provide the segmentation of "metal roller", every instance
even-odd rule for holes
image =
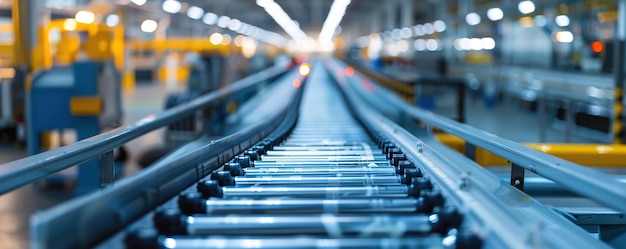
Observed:
[[[266,176],[248,177],[236,177],[235,181],[238,186],[249,185],[314,185],[335,186],[358,185],[393,185],[406,184],[407,182],[404,176],[396,175],[376,175],[344,176],[317,176],[295,175],[286,176],[276,175],[264,175]]]
[[[253,197],[257,198],[277,196],[294,197],[321,198],[330,198],[367,197],[418,197],[424,194],[424,190],[432,189],[432,186],[425,182],[418,181],[408,185],[376,186],[334,186],[330,187],[324,186],[256,186],[244,187],[222,187],[216,180],[206,180],[198,183],[197,188],[199,192],[206,197],[222,197],[226,198]]]
[[[246,177],[247,176],[282,175],[293,175],[297,174],[302,175],[361,175],[365,174],[372,175],[396,175],[396,168],[389,166],[356,166],[354,167],[283,167],[250,168],[244,169]]]
[[[401,248],[410,249],[432,249],[445,248],[442,244],[443,237],[436,235],[427,235],[425,236],[417,236],[410,238],[317,238],[300,236],[296,237],[276,237],[236,238],[221,236],[213,236],[204,238],[188,237],[162,237],[158,239],[158,248],[167,249],[171,248],[184,249],[220,249],[224,248],[235,249],[262,248],[285,249],[355,249],[370,248],[393,249]]]
[[[412,161],[393,143],[385,139],[373,141],[363,127],[351,117],[345,105],[340,104],[336,92],[319,92],[315,94],[330,94],[332,100],[325,100],[317,104],[305,105],[291,134],[264,140],[250,147],[196,184],[197,192],[183,192],[177,199],[178,208],[161,209],[154,214],[153,221],[158,236],[148,240],[152,247],[171,248],[442,248],[459,237],[447,234],[460,226],[463,218],[454,207],[448,206],[442,194]],[[304,110],[310,106],[322,109]]]
[[[368,197],[344,199],[318,198],[290,198],[238,199],[228,199],[214,198],[204,199],[200,193],[193,192],[190,192],[179,195],[178,204],[181,211],[186,214],[206,213],[211,214],[244,213],[253,213],[257,214],[264,213],[362,213],[366,212],[387,213],[428,213],[432,211],[434,207],[443,204],[443,197],[437,193],[424,193],[422,197],[418,198],[368,198]]]
[[[326,213],[316,214],[280,215],[276,214],[268,215],[248,214],[244,215],[235,214],[223,215],[201,215],[185,216],[177,209],[165,209],[156,213],[154,217],[155,226],[160,233],[166,235],[298,235],[302,234],[313,235],[323,235],[338,238],[346,236],[353,237],[378,237],[383,236],[400,237],[413,234],[440,233],[446,233],[449,228],[458,227],[461,221],[461,217],[455,210],[447,210],[441,213],[429,215],[419,214],[398,216],[381,214],[357,214],[343,215]]]

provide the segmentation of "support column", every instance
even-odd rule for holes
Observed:
[[[409,27],[413,25],[413,0],[402,0],[401,5],[400,3],[401,9],[401,27]],[[438,1],[441,2],[443,1]]]
[[[614,92],[615,92],[614,115],[613,129],[614,133],[614,143],[622,143],[626,142],[626,134],[624,131],[625,125],[623,121],[624,114],[626,114],[624,110],[625,104],[623,97],[625,61],[626,51],[625,52],[626,44],[626,0],[619,0],[618,7],[618,15],[615,39],[615,55],[613,69],[615,87]]]
[[[384,17],[385,22],[384,29],[387,30],[391,30],[395,28],[396,28],[395,21],[395,14],[396,0],[392,0],[384,2],[386,3]]]
[[[370,28],[369,32],[372,33],[377,33],[382,31],[381,26],[382,14],[380,10],[374,10],[373,13],[374,17],[370,18]]]
[[[23,66],[30,67],[33,47],[37,44],[37,38],[38,26],[41,24],[42,20],[45,1],[23,0],[12,0],[12,17],[14,37],[14,60],[13,62],[15,66]]]

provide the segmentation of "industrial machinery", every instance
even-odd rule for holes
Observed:
[[[357,72],[346,74],[347,65],[328,58],[291,70],[285,65],[278,65],[237,82],[229,86],[135,123],[65,147],[10,163],[23,168],[0,175],[0,194],[6,192],[82,161],[100,157],[103,189],[38,213],[31,218],[31,239],[33,248],[405,248],[623,248],[626,183],[614,177],[549,155],[412,106]],[[184,145],[136,175],[115,182],[110,158],[112,149],[143,134],[175,122],[242,90],[250,88],[281,74],[263,100],[248,108],[242,108],[240,129],[220,139],[204,136]],[[437,141],[431,131],[431,125],[511,161],[511,175],[505,180]],[[596,204],[584,209],[561,206],[552,207],[538,201],[547,196],[565,196],[593,200]]]
[[[61,133],[66,129],[73,129],[78,140],[83,140],[120,125],[122,117],[121,94],[121,82],[119,72],[116,67],[113,55],[114,30],[103,24],[80,24],[71,19],[51,21],[49,25],[43,28],[44,32],[60,32],[60,44],[64,46],[58,46],[54,58],[50,54],[43,52],[42,67],[29,80],[27,87],[27,98],[26,111],[28,150],[30,154],[40,153],[44,148],[41,143],[49,132],[56,131]],[[98,160],[92,160],[79,165],[75,179],[77,187],[76,193],[85,193],[99,188],[97,181],[100,173],[97,169],[99,164]],[[38,49],[45,52],[51,45],[43,41]],[[64,177],[59,180],[66,185],[68,180]],[[68,27],[67,22],[73,23],[73,27]],[[86,36],[85,40],[81,42],[81,36]],[[55,63],[45,66],[54,59]]]

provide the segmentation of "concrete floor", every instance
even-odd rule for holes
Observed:
[[[0,197],[0,248],[28,248],[28,221],[30,214],[49,207],[73,197],[72,191],[66,190],[45,190],[33,185],[28,185]],[[536,113],[509,105],[499,105],[494,108],[485,108],[480,99],[470,97],[467,106],[467,120],[468,124],[498,135],[520,142],[539,142],[538,119]],[[129,124],[151,114],[159,113],[163,109],[165,96],[169,92],[178,92],[184,89],[179,86],[167,86],[159,84],[139,84],[135,90],[124,94],[125,124]],[[137,164],[138,158],[149,149],[162,145],[162,130],[158,130],[128,143],[126,147],[130,155],[129,160],[125,167],[125,175],[131,175],[140,169]],[[7,145],[0,145],[0,164],[18,159],[26,156],[25,149]],[[547,142],[561,142],[565,140],[563,132],[552,129],[548,133]],[[574,142],[588,142],[584,139],[573,138]]]

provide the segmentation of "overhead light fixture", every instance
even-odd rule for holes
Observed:
[[[420,24],[419,24],[414,27],[414,32],[415,36],[421,36],[425,35],[425,33],[424,26]]]
[[[215,45],[219,45],[220,44],[223,42],[223,38],[222,34],[218,33],[213,33],[210,37],[209,39],[211,44]]]
[[[487,12],[487,16],[489,20],[494,21],[496,21],[501,20],[504,16],[504,15],[503,11],[499,8],[490,8]]]
[[[113,27],[119,24],[120,18],[118,15],[114,14],[111,14],[107,16],[105,20],[106,25],[110,27]]]
[[[227,16],[220,16],[218,19],[217,26],[221,28],[227,28],[231,20],[231,18]]]
[[[77,24],[75,20],[76,19],[71,18],[70,19],[66,19],[63,24],[63,29],[67,31],[73,31],[77,28]]]
[[[182,8],[182,4],[178,1],[174,0],[165,0],[162,5],[162,9],[166,12],[173,14],[178,13],[180,12]]]
[[[474,12],[467,14],[465,19],[468,24],[472,26],[478,25],[481,21],[481,19],[480,15]]]
[[[204,10],[201,8],[196,6],[192,6],[187,9],[187,16],[192,19],[198,20],[202,18],[204,14]]]
[[[535,11],[535,5],[532,1],[526,0],[524,1],[519,2],[518,6],[518,10],[523,14],[529,14]]]
[[[485,38],[481,38],[482,48],[482,49],[487,50],[491,50],[495,48],[496,44],[495,40],[493,38],[489,37],[483,37]]]
[[[412,36],[412,32],[411,28],[405,27],[404,26],[401,30],[401,36],[403,39],[407,39],[411,37]]]
[[[257,5],[264,8],[267,13],[272,17],[279,26],[284,29],[287,34],[297,41],[302,41],[306,39],[306,35],[299,27],[294,20],[290,18],[288,14],[273,0],[256,0]]]
[[[434,33],[435,31],[433,24],[429,23],[425,23],[423,26],[424,30],[427,35],[430,35]]]
[[[555,39],[557,42],[564,43],[569,43],[573,42],[574,37],[571,31],[560,31],[555,33]]]
[[[145,4],[147,0],[131,0],[131,2],[139,6],[141,6]]]
[[[334,0],[332,4],[329,12],[323,24],[318,40],[321,41],[328,41],[332,40],[333,36],[335,35],[335,31],[339,25],[345,14],[347,7],[351,2],[351,0]]]
[[[93,12],[85,11],[81,10],[76,13],[75,18],[76,22],[81,23],[89,24],[94,22],[95,18],[95,14]]]
[[[205,24],[209,25],[213,25],[217,24],[219,16],[215,14],[210,12],[207,12],[204,16],[202,20]]]
[[[156,21],[149,19],[147,19],[142,22],[140,27],[143,32],[150,33],[156,31],[158,25]]]
[[[433,27],[435,32],[441,32],[445,31],[447,27],[444,21],[440,20],[435,20],[437,21],[433,22]]]
[[[557,15],[555,19],[555,23],[560,27],[565,27],[570,25],[570,20],[568,16],[566,15]]]
[[[228,29],[230,29],[232,31],[236,31],[240,29],[242,25],[241,21],[237,19],[232,19],[229,24]]]

